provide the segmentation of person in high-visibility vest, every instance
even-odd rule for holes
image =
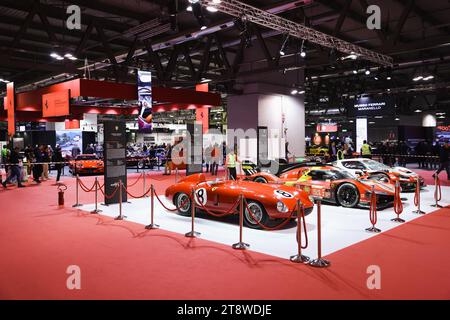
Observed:
[[[363,158],[369,158],[370,160],[372,153],[372,149],[365,139],[361,148],[361,154]]]
[[[229,177],[229,178],[233,180],[237,180],[236,165],[237,161],[238,163],[236,152],[234,151],[230,151],[227,155],[225,165],[228,171]]]
[[[342,146],[339,146],[337,153],[337,160],[344,160],[344,150],[343,152]]]

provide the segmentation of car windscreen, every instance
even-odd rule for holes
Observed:
[[[372,160],[367,160],[365,161],[364,162],[365,166],[370,170],[379,171],[386,170],[388,170],[391,169],[387,166],[379,162]]]
[[[97,157],[94,155],[90,156],[92,155],[87,155],[89,156],[79,156],[75,159],[78,160],[99,160],[98,157]]]

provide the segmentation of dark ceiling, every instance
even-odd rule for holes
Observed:
[[[412,112],[412,101],[420,95],[425,108],[448,111],[450,103],[450,0],[335,0],[312,0],[278,15],[331,35],[394,58],[394,67],[385,68],[359,60],[341,60],[342,55],[310,43],[305,44],[307,58],[298,58],[302,40],[289,38],[286,55],[282,57],[278,54],[286,35],[248,23],[243,33],[242,25],[229,16],[204,10],[208,27],[204,35],[196,35],[201,29],[192,12],[185,11],[189,0],[178,0],[177,23],[169,16],[173,10],[173,0],[75,0],[67,1],[45,0],[0,0],[0,78],[15,82],[20,91],[55,81],[87,75],[83,67],[87,61],[90,77],[112,81],[127,82],[133,81],[135,68],[150,69],[158,76],[154,81],[160,85],[189,87],[205,78],[212,79],[212,86],[223,93],[236,92],[236,81],[243,72],[241,65],[249,46],[261,48],[265,61],[255,73],[271,70],[282,72],[296,72],[301,69],[306,69],[306,99],[309,110],[339,106],[346,95],[373,94],[395,94],[402,113]],[[369,4],[379,5],[382,13],[382,30],[368,30],[366,9]],[[82,30],[68,30],[66,7],[73,4],[82,8]],[[299,1],[287,0],[242,0],[258,8],[268,9]],[[79,59],[58,61],[49,56],[53,51],[59,54],[71,53]],[[434,76],[433,80],[416,82],[412,80],[417,74]],[[368,77],[363,71],[370,67],[372,72]],[[4,86],[0,83],[0,91],[4,91]],[[144,31],[145,22],[149,26]]]

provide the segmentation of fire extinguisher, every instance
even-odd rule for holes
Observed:
[[[64,206],[64,191],[67,190],[67,186],[63,184],[58,184],[58,205],[60,206]]]

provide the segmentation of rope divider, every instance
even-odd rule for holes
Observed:
[[[94,183],[92,187],[90,188],[89,188],[83,183],[81,179],[78,179],[79,183],[80,186],[83,191],[89,193],[89,192],[93,192],[95,188],[96,184],[97,186],[97,181],[95,182]]]
[[[119,185],[116,185],[114,190],[111,195],[108,196],[107,193],[106,195],[102,188],[99,188],[101,192],[107,200],[108,199],[112,199],[115,195],[119,189]]]
[[[132,187],[134,186],[139,182],[142,177],[143,177],[144,173],[141,173],[137,179],[137,180],[132,183],[133,184],[128,184],[127,187]]]
[[[240,197],[238,197],[236,201],[231,208],[227,211],[223,213],[219,214],[213,212],[209,210],[199,201],[196,201],[200,208],[212,216],[217,217],[223,217],[234,214],[236,213],[238,205],[239,205]],[[195,192],[195,196],[197,199],[198,200],[198,196]]]

